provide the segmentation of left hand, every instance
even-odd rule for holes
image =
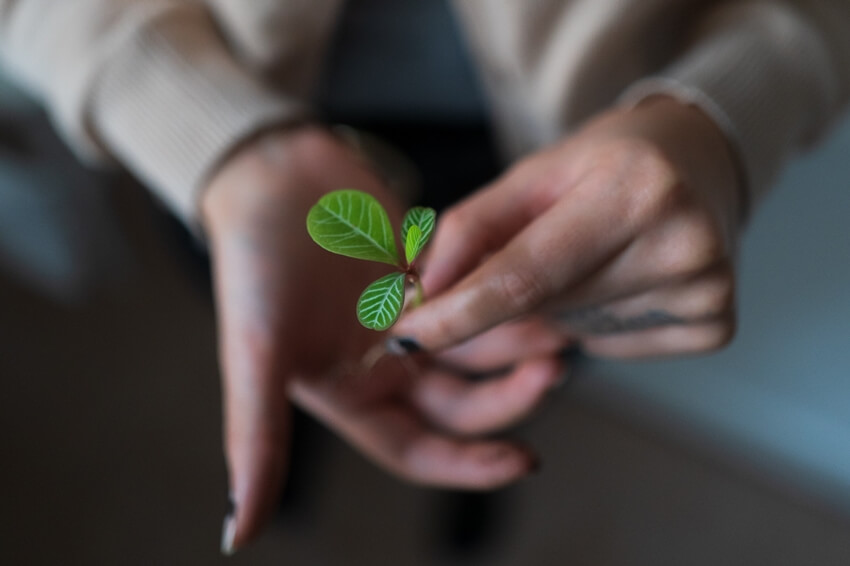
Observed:
[[[223,549],[230,553],[256,536],[274,511],[288,461],[289,415],[292,402],[301,406],[387,470],[413,483],[454,488],[493,489],[523,478],[535,461],[527,449],[512,442],[480,437],[514,422],[530,412],[561,373],[561,364],[551,353],[559,347],[539,321],[503,327],[449,354],[442,362],[480,370],[517,363],[510,372],[487,382],[469,383],[440,364],[422,365],[409,372],[400,357],[383,356],[374,367],[360,360],[386,337],[359,326],[354,307],[363,287],[389,270],[380,264],[358,261],[328,253],[310,240],[304,223],[309,209],[321,196],[336,188],[354,186],[378,197],[398,222],[402,205],[355,153],[321,128],[306,126],[290,130],[270,132],[245,144],[222,164],[203,193],[202,208],[212,256],[221,345],[225,440],[234,509],[224,525]]]
[[[712,121],[699,110],[666,97],[656,97],[632,109],[612,109],[562,143],[523,160],[498,181],[453,208],[441,218],[428,260],[423,282],[430,300],[404,317],[393,332],[414,339],[433,352],[457,344],[502,323],[534,312],[545,312],[568,338],[579,340],[586,352],[605,357],[628,358],[699,353],[722,347],[732,338],[735,329],[733,257],[741,218],[740,190],[734,158],[726,139]]]

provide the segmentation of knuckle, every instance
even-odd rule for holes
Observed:
[[[685,192],[678,173],[666,155],[652,143],[642,140],[625,140],[624,154],[628,155],[627,166],[629,185],[634,188],[630,191],[630,207],[639,223],[651,223],[663,217],[671,211],[681,206],[685,196]]]
[[[465,207],[461,205],[441,215],[439,220],[438,233],[445,241],[462,241],[466,239],[477,237],[482,232],[487,235],[482,229],[481,222],[476,214],[467,212]]]
[[[628,170],[634,175],[638,175],[638,180],[643,180],[671,173],[673,169],[667,156],[655,143],[642,137],[620,137],[608,141],[602,154],[609,161],[609,165],[613,165],[618,168]]]
[[[432,326],[429,330],[433,331],[433,336],[437,336],[443,344],[454,344],[466,338],[456,324],[455,320],[449,317],[442,316],[437,318],[433,321]]]
[[[445,233],[450,236],[460,235],[464,229],[465,225],[462,212],[458,209],[453,209],[443,214],[439,220],[440,228],[441,232]]]
[[[707,213],[700,211],[691,211],[680,215],[678,219],[674,221],[675,225],[669,239],[669,245],[665,246],[668,256],[665,263],[669,266],[670,275],[676,277],[687,276],[702,272],[721,261],[725,258],[726,253],[724,241],[720,230]]]
[[[331,157],[342,157],[348,150],[338,137],[323,128],[308,126],[296,130],[286,137],[286,148],[288,152],[300,161],[317,165],[324,162]],[[275,151],[271,147],[267,147],[265,151]]]
[[[533,310],[546,300],[549,294],[548,286],[538,275],[517,270],[505,273],[493,279],[496,286],[496,298],[512,312],[519,314]]]
[[[693,347],[694,351],[698,352],[707,353],[717,351],[725,347],[731,343],[735,336],[736,330],[736,321],[734,316],[730,315],[723,317],[719,320],[703,327],[696,334],[694,338]]]
[[[699,292],[699,311],[704,315],[720,315],[732,311],[735,303],[735,282],[730,268],[727,272],[724,268],[724,272],[711,277],[704,282]]]
[[[675,166],[666,154],[655,145],[644,140],[630,142],[637,162],[635,173],[638,179],[654,186],[670,188],[679,185],[680,176]],[[661,194],[668,195],[670,190],[664,190]]]

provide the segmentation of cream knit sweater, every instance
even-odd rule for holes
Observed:
[[[557,139],[586,118],[612,104],[664,92],[700,106],[723,129],[738,153],[754,199],[768,188],[787,157],[819,135],[850,99],[850,0],[457,0],[453,1],[488,93],[493,117],[508,156],[518,156]],[[117,159],[150,185],[180,215],[190,222],[197,216],[197,193],[218,161],[239,142],[259,129],[308,119],[313,89],[342,0],[0,0],[0,62],[46,105],[60,130],[80,155],[93,160]]]

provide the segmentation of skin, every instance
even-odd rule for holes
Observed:
[[[600,115],[567,140],[522,160],[499,179],[441,216],[429,254],[423,282],[430,300],[401,320],[393,332],[414,339],[429,352],[451,347],[498,325],[534,313],[543,314],[565,339],[579,342],[585,351],[598,356],[622,359],[673,356],[708,352],[728,344],[735,330],[733,257],[742,213],[741,189],[732,152],[720,130],[700,110],[660,96],[631,109],[616,109]]]
[[[379,465],[407,481],[425,485],[470,489],[493,489],[513,482],[531,472],[536,459],[524,446],[480,437],[512,424],[530,412],[564,371],[554,354],[562,340],[537,318],[502,326],[438,357],[418,356],[414,359],[386,355],[368,370],[359,364],[365,353],[388,337],[361,327],[355,317],[355,304],[365,285],[388,272],[387,266],[332,255],[310,241],[304,222],[309,209],[325,192],[349,186],[370,192],[384,204],[398,227],[402,208],[360,158],[329,133],[311,126],[293,130],[273,132],[251,141],[224,162],[202,195],[203,223],[209,237],[218,316],[224,411],[224,435],[234,513],[226,519],[223,549],[229,553],[255,537],[274,512],[287,466],[291,404],[297,404],[321,420]],[[467,370],[485,370],[512,365],[512,370],[500,377],[473,385],[445,363]]]
[[[429,301],[405,316],[393,330],[397,336],[412,338],[432,354],[415,358],[385,357],[367,372],[356,363],[384,336],[364,329],[355,321],[354,306],[363,287],[386,272],[384,267],[328,254],[310,241],[303,223],[309,209],[325,192],[351,186],[371,193],[387,207],[396,226],[403,208],[359,158],[329,134],[313,126],[272,133],[253,140],[227,160],[204,191],[201,204],[213,260],[224,394],[225,446],[235,512],[226,525],[228,552],[255,537],[274,510],[286,468],[291,402],[303,407],[388,471],[418,484],[471,489],[492,489],[518,480],[535,466],[529,450],[503,441],[480,438],[527,416],[564,372],[554,353],[576,341],[591,354],[616,358],[655,357],[699,353],[717,349],[731,340],[735,326],[733,257],[742,210],[735,161],[723,135],[703,113],[668,98],[655,98],[633,109],[609,110],[560,143],[523,159],[504,176],[441,216],[422,278]],[[462,371],[505,367],[512,368],[500,378],[474,383],[462,379]]]

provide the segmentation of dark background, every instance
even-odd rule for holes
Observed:
[[[516,433],[540,449],[544,463],[540,474],[494,496],[467,496],[405,486],[381,472],[307,418],[299,418],[293,478],[279,518],[259,543],[228,560],[234,564],[345,565],[395,564],[580,565],[850,564],[850,283],[850,124],[838,130],[829,144],[794,166],[754,219],[741,254],[741,334],[730,349],[708,358],[649,364],[581,363],[571,381],[551,397],[538,416]],[[3,95],[0,113],[0,497],[0,564],[123,565],[207,565],[217,563],[220,529],[226,506],[226,484],[220,434],[220,404],[212,303],[204,254],[139,186],[121,174],[86,171],[64,148],[38,110],[12,95]],[[481,154],[480,170],[477,176],[494,166]],[[426,187],[451,182],[429,175]]]

